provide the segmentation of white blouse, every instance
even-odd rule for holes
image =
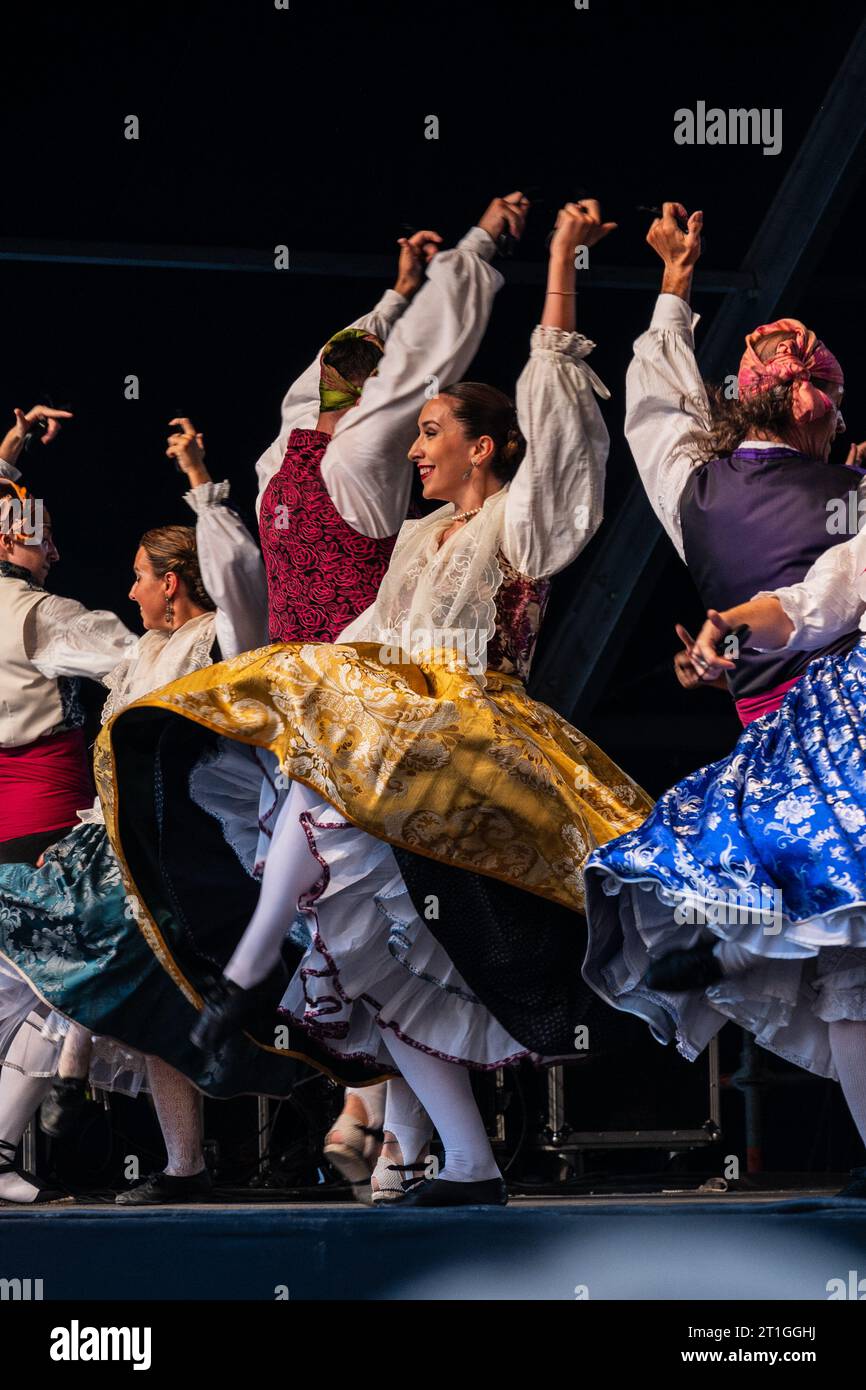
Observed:
[[[709,406],[694,350],[694,329],[700,318],[681,297],[671,294],[659,295],[649,329],[634,343],[634,356],[627,373],[625,433],[652,508],[683,561],[684,554],[680,512],[681,496],[694,466],[694,434],[709,431]],[[779,447],[769,441],[743,441],[750,447]],[[866,478],[859,485],[860,497],[866,497]]]
[[[417,416],[427,397],[461,376],[474,357],[487,326],[495,295],[504,279],[489,263],[497,248],[484,230],[474,226],[453,249],[438,253],[429,264],[425,281],[410,304],[394,291],[387,291],[373,312],[352,325],[370,329],[387,343],[377,374],[366,381],[360,403],[340,420],[320,464],[322,479],[341,516],[359,533],[378,539],[396,534],[405,519],[413,474],[406,455],[416,433]],[[281,466],[292,428],[314,428],[319,414],[319,355],[283,398],[281,433],[256,465],[259,482],[258,508],[266,485]]]
[[[794,630],[784,649],[815,650],[829,645],[839,637],[858,628],[866,632],[866,528],[849,540],[831,547],[816,560],[801,582],[772,591],[762,591],[753,597],[776,597],[794,626]]]
[[[185,493],[185,499],[196,515],[196,538],[203,583],[217,607],[214,631],[224,658],[267,643],[267,587],[263,563],[256,543],[238,515],[220,503],[229,495],[229,483],[204,483]],[[90,610],[75,600],[49,593],[36,607],[26,633],[27,655],[39,672],[48,679],[63,677],[87,677],[101,681],[120,663],[129,659],[139,640],[113,612]],[[0,459],[0,475],[17,480],[22,475],[14,466]]]

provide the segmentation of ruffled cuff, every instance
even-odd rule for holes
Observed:
[[[456,246],[458,250],[467,250],[477,253],[483,260],[491,262],[497,251],[496,243],[484,229],[478,226],[472,226]]]
[[[689,304],[679,296],[668,293],[663,293],[658,296],[650,325],[650,330],[676,329],[693,331],[700,319],[700,315],[693,312]]]
[[[409,304],[409,299],[397,290],[389,287],[383,294],[380,300],[375,307],[374,313],[380,314],[390,321],[399,317]]]
[[[220,505],[227,499],[230,493],[230,481],[225,479],[218,482],[210,481],[198,485],[184,494],[184,499],[194,512],[199,513],[208,508]]]
[[[0,457],[0,477],[4,477],[16,482],[20,479],[22,475],[19,469],[12,463]]]
[[[798,648],[804,635],[810,631],[809,612],[815,608],[802,584],[770,591],[762,591],[752,596],[752,600],[760,598],[775,598],[781,605],[786,615],[795,627],[785,646],[781,648],[760,647],[750,638],[748,646],[758,651],[772,651]]]
[[[598,376],[584,360],[596,347],[595,342],[576,331],[572,331],[553,326],[537,325],[534,329],[531,337],[530,354],[532,358],[566,359],[572,363],[587,376],[597,394],[605,399],[610,399],[610,392]]]

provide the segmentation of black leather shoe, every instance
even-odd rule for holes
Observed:
[[[477,1205],[492,1206],[506,1205],[508,1198],[506,1185],[502,1177],[488,1180],[462,1183],[440,1179],[428,1179],[402,1199],[393,1204],[394,1208],[401,1210],[411,1207],[449,1207]]]
[[[56,1077],[40,1108],[39,1122],[42,1132],[52,1138],[58,1138],[70,1132],[86,1103],[87,1082],[79,1078],[68,1078]]]
[[[836,1195],[839,1197],[866,1200],[866,1167],[858,1167],[850,1170],[850,1182]]]
[[[216,983],[190,1033],[190,1042],[205,1054],[216,1054],[226,1041],[242,1031],[245,1025],[260,1017],[274,1014],[290,981],[285,967],[281,959],[268,976],[259,983],[248,989],[243,989],[224,975]]]
[[[212,1181],[208,1170],[204,1169],[201,1173],[190,1177],[171,1176],[163,1172],[153,1173],[130,1189],[117,1195],[114,1204],[126,1206],[174,1204],[203,1202],[211,1199],[213,1190]]]
[[[675,993],[706,988],[722,979],[724,974],[714,953],[712,943],[706,943],[689,949],[672,951],[653,963],[647,972],[644,982],[649,988],[669,993]]]
[[[21,1207],[56,1201],[69,1195],[57,1189],[53,1189],[41,1183],[39,1179],[28,1171],[17,1167],[14,1160],[17,1152],[17,1145],[8,1140],[0,1140],[0,1174],[14,1173],[37,1189],[37,1193],[30,1202],[21,1202],[0,1197],[0,1206]]]

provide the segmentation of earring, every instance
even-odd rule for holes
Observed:
[[[461,476],[464,481],[468,480],[472,475],[473,472],[476,465],[471,463],[468,468],[464,472]]]
[[[167,595],[165,606],[165,618],[169,628],[173,628],[174,616],[174,607],[171,600]]]

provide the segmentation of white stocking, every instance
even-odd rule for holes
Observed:
[[[247,989],[263,980],[278,962],[283,941],[294,920],[298,897],[311,889],[320,877],[321,868],[311,854],[305,832],[298,819],[301,813],[310,809],[320,799],[301,783],[293,782],[277,817],[262,880],[260,895],[254,914],[225,970],[225,976],[242,988]]]
[[[431,1122],[423,1107],[405,1080],[396,1077],[386,1083],[387,1091],[383,1129],[394,1135],[401,1152],[403,1163],[410,1165],[415,1162],[424,1146],[431,1140],[433,1129]]]
[[[43,1017],[33,1010],[17,1029],[0,1068],[0,1138],[17,1147],[28,1124],[34,1116],[51,1085],[57,1045],[42,1036]],[[13,1173],[0,1174],[0,1198],[21,1203],[33,1202],[39,1190],[31,1183]],[[48,1071],[48,1076],[26,1075],[23,1071]],[[12,1158],[5,1151],[0,1154],[0,1162]]]
[[[445,1166],[439,1175],[442,1180],[457,1182],[481,1181],[496,1178],[500,1175],[473,1093],[468,1069],[425,1053],[399,1039],[393,1029],[381,1029],[384,1042],[402,1076],[429,1115],[445,1149]]]
[[[832,1056],[839,1076],[846,1102],[862,1141],[866,1144],[866,1021],[836,1020],[829,1023],[829,1036]]]
[[[161,1059],[150,1056],[147,1060],[148,1078],[168,1157],[165,1174],[177,1177],[192,1177],[202,1172],[205,1166],[202,1143],[201,1097],[189,1081]]]

